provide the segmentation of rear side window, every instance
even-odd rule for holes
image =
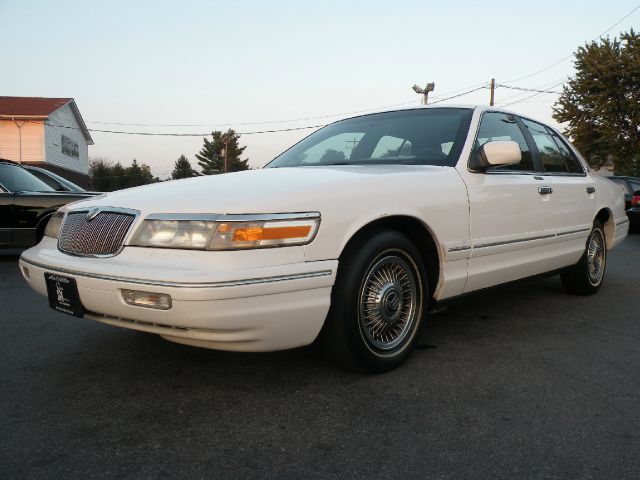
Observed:
[[[486,170],[502,170],[533,171],[533,166],[532,159],[530,150],[523,134],[513,116],[501,113],[493,112],[488,112],[483,115],[479,128],[476,142],[474,155],[477,155],[480,147],[486,143],[492,141],[515,141],[520,147],[522,158],[520,163],[513,165],[508,165],[491,167]]]
[[[526,119],[522,119],[523,123],[531,134],[539,152],[543,166],[544,172],[567,173],[584,173],[580,162],[559,137],[552,131],[543,125]]]
[[[35,176],[50,187],[55,190],[56,190],[60,189],[61,185],[52,178],[41,172],[36,170],[28,170],[31,174]]]
[[[32,191],[52,191],[53,189],[21,167],[8,164],[4,164],[0,163],[0,182],[9,192]]]

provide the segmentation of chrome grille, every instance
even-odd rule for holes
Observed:
[[[58,247],[62,252],[83,256],[111,256],[117,254],[122,246],[126,235],[135,219],[136,214],[105,210],[96,214],[90,211],[70,212],[66,216],[59,235]]]

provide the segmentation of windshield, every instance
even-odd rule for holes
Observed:
[[[16,165],[12,165],[4,163],[0,163],[0,185],[1,185],[10,192],[29,191],[34,191],[38,192],[43,191],[53,191],[53,189],[24,169]]]
[[[473,110],[461,108],[438,108],[436,109],[417,109],[373,114],[341,121],[331,124],[312,134],[279,156],[266,166],[267,168],[305,166],[376,164],[399,164],[454,165],[464,144]]]

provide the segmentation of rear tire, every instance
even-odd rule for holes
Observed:
[[[566,292],[575,295],[591,295],[596,293],[599,289],[603,282],[607,259],[606,240],[602,223],[596,219],[586,243],[585,251],[579,262],[562,273],[561,278],[562,284]]]
[[[350,245],[341,258],[336,281],[332,291],[331,309],[319,338],[320,347],[329,359],[344,366],[376,373],[388,371],[401,365],[413,351],[423,319],[427,311],[428,286],[426,273],[420,253],[415,246],[406,236],[392,230],[378,230],[373,234],[360,238]]]

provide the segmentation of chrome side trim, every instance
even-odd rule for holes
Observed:
[[[549,234],[545,235],[513,240],[502,242],[494,242],[483,244],[473,246],[474,249],[485,248],[497,246],[507,245],[516,243],[520,243],[524,242],[544,239],[553,238],[557,235],[555,234]]]
[[[333,272],[330,270],[326,270],[296,274],[228,281],[199,283],[195,282],[181,282],[159,281],[134,278],[105,275],[83,272],[56,267],[52,267],[47,265],[25,259],[21,255],[20,260],[26,264],[45,269],[54,272],[95,279],[128,283],[155,286],[181,288],[216,288],[251,285],[271,283],[292,280],[330,276]]]
[[[591,229],[589,228],[585,228],[581,229],[570,231],[559,233],[558,232],[556,236],[563,236],[578,233],[582,233],[591,231]]]
[[[293,220],[313,218],[320,218],[320,212],[300,212],[296,213],[248,214],[226,214],[204,213],[154,213],[145,217],[144,220],[165,220],[176,221],[185,220],[208,221],[231,222],[260,221],[283,220]]]
[[[314,218],[320,218],[320,212],[296,212],[294,213],[257,214],[224,214],[219,216],[218,221],[233,222],[258,221],[283,220],[292,220]]]
[[[453,247],[448,249],[448,252],[457,252],[462,251],[471,250],[471,247],[469,246],[461,246],[459,247]]]
[[[574,234],[579,233],[583,233],[591,230],[587,228],[585,229],[581,229],[564,232],[559,233],[540,236],[529,237],[521,239],[517,239],[503,242],[494,242],[476,245],[473,246],[473,249],[485,248],[512,244],[525,242],[537,240],[546,239]],[[471,247],[465,247],[456,247],[448,249],[449,252],[463,251],[472,249]]]
[[[148,215],[143,220],[155,220],[178,221],[216,221],[220,216],[220,214],[186,213],[168,213],[164,214],[158,213]]]

